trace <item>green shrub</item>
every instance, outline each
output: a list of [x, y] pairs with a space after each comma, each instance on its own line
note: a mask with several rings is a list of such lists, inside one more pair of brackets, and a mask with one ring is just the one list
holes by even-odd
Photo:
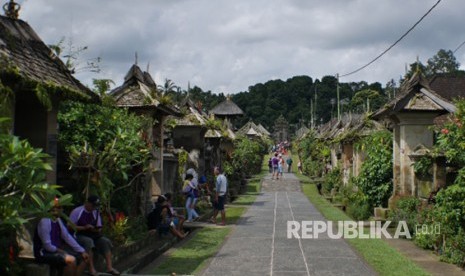
[[463, 266], [465, 259], [465, 233], [463, 229], [459, 229], [458, 233], [453, 236], [448, 236], [445, 240], [444, 246], [441, 250], [441, 260], [455, 264]]
[[417, 213], [418, 213], [421, 203], [420, 199], [413, 197], [402, 197], [397, 200], [393, 209], [390, 213], [389, 217], [391, 221], [397, 222], [402, 221], [406, 221], [410, 233], [414, 233], [416, 226], [418, 223]]
[[414, 243], [420, 247], [426, 249], [432, 249], [436, 251], [438, 250], [438, 245], [442, 237], [440, 233], [436, 233], [436, 227], [439, 225], [436, 218], [437, 215], [435, 211], [434, 206], [430, 205], [429, 206], [423, 207], [419, 210], [417, 217], [417, 227], [421, 227], [421, 231], [417, 232], [415, 230], [414, 237]]
[[330, 193], [334, 187], [335, 188], [338, 189], [342, 182], [342, 172], [340, 168], [336, 167], [331, 171], [327, 174], [325, 176], [322, 187], [325, 192]]
[[370, 204], [373, 206], [387, 206], [387, 202], [392, 193], [392, 173], [393, 169], [392, 164], [392, 134], [387, 131], [378, 131], [364, 138], [355, 145], [359, 150], [364, 151], [367, 157], [366, 158], [362, 165], [360, 174], [354, 181], [355, 185], [359, 187], [364, 194], [368, 196]]
[[356, 201], [350, 201], [347, 206], [346, 209], [347, 214], [357, 221], [369, 219], [372, 214], [373, 209], [370, 205], [368, 201], [364, 200], [358, 200]]

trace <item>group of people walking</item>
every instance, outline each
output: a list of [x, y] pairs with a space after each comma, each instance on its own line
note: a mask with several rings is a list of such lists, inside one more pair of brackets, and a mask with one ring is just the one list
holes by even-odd
[[289, 155], [285, 161], [281, 153], [275, 152], [273, 157], [270, 157], [268, 162], [269, 172], [272, 173], [272, 180], [276, 179], [279, 180], [280, 176], [282, 179], [283, 175], [283, 170], [286, 163], [287, 168], [287, 172], [290, 173], [292, 170], [293, 159]]

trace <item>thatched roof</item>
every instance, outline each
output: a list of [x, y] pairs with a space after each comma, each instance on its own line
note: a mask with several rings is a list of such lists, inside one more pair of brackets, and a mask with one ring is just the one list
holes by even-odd
[[296, 139], [299, 140], [306, 136], [310, 131], [310, 129], [303, 125], [303, 126], [296, 131]]
[[148, 72], [143, 72], [137, 64], [133, 64], [124, 78], [124, 83], [110, 92], [110, 95], [115, 99], [117, 106], [133, 108], [151, 108], [160, 110], [166, 114], [176, 115], [180, 115], [179, 109], [174, 106], [162, 104], [154, 95], [156, 91], [156, 84]]
[[269, 136], [272, 134], [261, 124], [258, 125], [259, 131], [260, 129], [262, 133], [268, 136]]
[[28, 82], [34, 84], [45, 84], [55, 86], [60, 92], [70, 92], [74, 95], [95, 100], [99, 100], [98, 96], [85, 86], [78, 80], [74, 78], [70, 71], [65, 65], [40, 38], [30, 26], [24, 21], [3, 16], [0, 16], [0, 79], [7, 84], [9, 78], [15, 75]]
[[211, 113], [217, 116], [237, 116], [242, 115], [245, 113], [229, 98], [231, 97], [227, 97], [227, 99], [219, 104], [213, 108], [210, 112]]
[[333, 120], [322, 126], [320, 128], [317, 133], [317, 137], [320, 139], [333, 141], [334, 142], [351, 142], [369, 134], [375, 131], [379, 131], [385, 129], [383, 125], [375, 121], [368, 118], [367, 115], [359, 114], [352, 114], [344, 114], [340, 120]]
[[247, 123], [240, 129], [236, 132], [236, 135], [241, 136], [239, 135], [246, 136], [252, 136], [265, 137], [269, 136], [269, 132], [267, 130], [263, 128], [265, 131], [264, 131], [252, 121], [250, 121]]

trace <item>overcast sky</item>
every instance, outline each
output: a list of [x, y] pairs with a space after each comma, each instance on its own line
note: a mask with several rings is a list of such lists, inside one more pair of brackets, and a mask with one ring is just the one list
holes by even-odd
[[[62, 37], [71, 38], [74, 46], [89, 46], [81, 58], [102, 57], [102, 71], [99, 75], [82, 72], [74, 76], [89, 86], [92, 78], [108, 78], [121, 85], [125, 74], [135, 61], [135, 52], [138, 52], [138, 64], [145, 71], [149, 62], [149, 71], [159, 85], [167, 77], [186, 90], [188, 82], [215, 93], [235, 93], [247, 90], [250, 85], [274, 79], [286, 79], [296, 75], [306, 75], [320, 79], [326, 75], [345, 74], [362, 66], [378, 55], [396, 40], [438, 1], [435, 0], [189, 0], [17, 0], [22, 6], [20, 17], [31, 25], [46, 44], [56, 44]], [[414, 62], [418, 55], [423, 64], [441, 48], [455, 50], [465, 39], [465, 0], [443, 0], [407, 37], [378, 61], [358, 73], [345, 78], [341, 78], [341, 82], [356, 81], [379, 82], [383, 84], [393, 78], [397, 81], [404, 72], [406, 64]], [[464, 69], [465, 63], [465, 45], [454, 54]]]

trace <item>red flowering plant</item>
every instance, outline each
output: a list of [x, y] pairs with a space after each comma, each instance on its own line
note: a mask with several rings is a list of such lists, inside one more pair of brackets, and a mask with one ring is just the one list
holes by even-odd
[[450, 116], [451, 120], [442, 127], [438, 134], [436, 147], [436, 151], [444, 153], [450, 166], [455, 166], [458, 170], [458, 175], [453, 185], [448, 186], [440, 190], [436, 197], [436, 202], [431, 211], [431, 221], [441, 225], [441, 236], [439, 240], [437, 237], [426, 237], [427, 246], [432, 247], [439, 245], [439, 252], [441, 252], [441, 260], [462, 265], [465, 258], [465, 247], [462, 242], [465, 241], [465, 136], [465, 129], [463, 126], [465, 122], [465, 100], [455, 101], [456, 109], [455, 113]]
[[111, 223], [108, 222], [108, 227], [103, 229], [107, 229], [105, 234], [109, 236], [112, 241], [117, 245], [122, 245], [126, 243], [127, 241], [127, 233], [129, 226], [128, 221], [128, 217], [122, 212], [116, 212], [114, 217], [114, 221]]
[[438, 134], [437, 145], [437, 150], [444, 153], [449, 163], [456, 165], [461, 168], [465, 166], [465, 129], [463, 126], [465, 122], [465, 100], [460, 100], [455, 103], [457, 109], [455, 113], [449, 116], [451, 120], [442, 127]]

